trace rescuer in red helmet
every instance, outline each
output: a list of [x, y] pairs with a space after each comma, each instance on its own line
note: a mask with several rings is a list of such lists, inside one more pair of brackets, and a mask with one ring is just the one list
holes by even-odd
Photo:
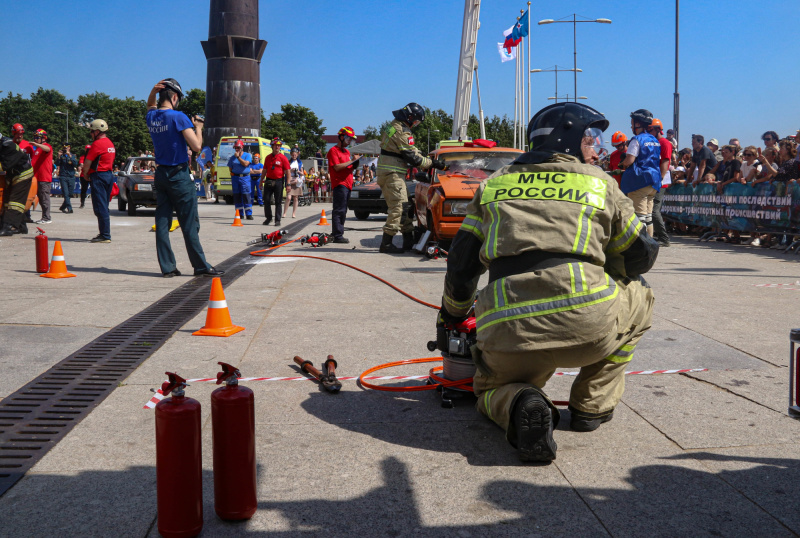
[[38, 224], [48, 224], [52, 222], [50, 212], [50, 195], [52, 183], [53, 165], [53, 156], [52, 147], [47, 143], [48, 137], [47, 132], [43, 129], [37, 129], [34, 134], [32, 145], [34, 149], [32, 160], [32, 164], [37, 183], [37, 194], [42, 212], [41, 220], [35, 222]]
[[338, 130], [338, 144], [332, 147], [327, 154], [333, 199], [332, 220], [333, 243], [349, 243], [348, 239], [343, 236], [344, 230], [344, 223], [346, 218], [347, 206], [353, 186], [353, 173], [357, 168], [360, 156], [356, 155], [352, 158], [347, 147], [357, 139], [352, 127], [346, 126]]

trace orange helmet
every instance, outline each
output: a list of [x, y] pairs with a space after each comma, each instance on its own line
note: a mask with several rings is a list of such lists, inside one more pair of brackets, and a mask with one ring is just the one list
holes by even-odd
[[611, 139], [612, 145], [616, 147], [617, 146], [627, 141], [627, 138], [625, 134], [620, 131], [618, 131], [613, 134]]
[[353, 129], [349, 126], [345, 126], [338, 131], [338, 135], [341, 136], [348, 136], [356, 140], [356, 136]]
[[654, 118], [651, 123], [648, 129], [657, 128], [659, 132], [663, 133], [663, 125], [660, 119]]

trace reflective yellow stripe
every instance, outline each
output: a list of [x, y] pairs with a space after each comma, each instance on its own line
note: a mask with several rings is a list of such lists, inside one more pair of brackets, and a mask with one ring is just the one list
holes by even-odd
[[634, 213], [628, 220], [623, 231], [619, 234], [611, 239], [608, 250], [610, 252], [618, 252], [624, 250], [629, 247], [632, 242], [638, 237], [643, 226]]
[[634, 354], [635, 346], [629, 345], [624, 345], [619, 348], [611, 355], [604, 359], [617, 364], [621, 364], [629, 362], [633, 359]]
[[601, 303], [615, 298], [619, 292], [615, 283], [606, 276], [606, 285], [582, 292], [571, 293], [554, 297], [512, 304], [505, 307], [497, 307], [483, 313], [477, 320], [477, 330], [481, 331], [497, 323], [531, 317], [536, 317], [560, 312], [569, 311]]
[[489, 235], [485, 244], [485, 257], [490, 260], [497, 258], [497, 240], [500, 216], [498, 207], [496, 203], [491, 203], [487, 205], [491, 219], [489, 225]]
[[10, 211], [14, 211], [19, 212], [21, 213], [25, 211], [25, 204], [21, 204], [16, 202], [10, 201], [7, 204], [7, 209]]
[[494, 421], [491, 410], [490, 403], [491, 398], [494, 393], [497, 389], [491, 389], [491, 390], [487, 392], [484, 398], [486, 413], [487, 411], [487, 415], [490, 420]]
[[570, 288], [572, 293], [576, 293], [575, 281], [575, 277], [573, 268], [574, 264], [571, 263], [567, 265], [569, 270], [570, 276]]
[[481, 200], [481, 204], [510, 200], [526, 200], [530, 199], [564, 201], [592, 206], [603, 211], [605, 207], [607, 185], [605, 180], [584, 174], [555, 172], [537, 172], [527, 173], [523, 172], [498, 176], [487, 181]]
[[461, 310], [470, 308], [474, 302], [474, 296], [468, 300], [459, 302], [454, 300], [447, 294], [443, 296], [445, 303], [453, 307], [453, 308]]

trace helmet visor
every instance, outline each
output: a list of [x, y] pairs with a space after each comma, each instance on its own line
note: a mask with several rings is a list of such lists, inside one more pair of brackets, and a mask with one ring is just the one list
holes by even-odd
[[582, 148], [587, 147], [592, 147], [596, 154], [601, 157], [605, 151], [605, 144], [602, 129], [591, 127], [584, 131], [584, 133], [581, 144]]

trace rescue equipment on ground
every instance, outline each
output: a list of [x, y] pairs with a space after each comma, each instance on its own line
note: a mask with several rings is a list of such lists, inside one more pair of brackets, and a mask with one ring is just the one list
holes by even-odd
[[155, 406], [157, 493], [158, 531], [164, 538], [174, 538], [196, 536], [201, 532], [203, 525], [201, 434], [201, 405], [197, 400], [185, 397], [186, 380], [173, 372], [165, 372], [169, 379], [162, 384], [161, 391], [166, 397]]
[[305, 236], [300, 239], [301, 244], [310, 244], [314, 248], [320, 247], [332, 242], [333, 238], [331, 234], [328, 234], [320, 232], [316, 232]]
[[294, 362], [299, 365], [302, 371], [310, 375], [319, 382], [325, 390], [334, 394], [339, 392], [342, 386], [340, 381], [336, 377], [336, 368], [338, 365], [332, 355], [328, 355], [326, 360], [323, 364], [321, 371], [316, 368], [311, 361], [305, 360], [298, 356], [294, 356]]
[[239, 210], [237, 209], [236, 211], [234, 220], [231, 226], [234, 227], [242, 227], [244, 226], [240, 218]]
[[49, 268], [48, 259], [48, 252], [49, 248], [48, 239], [43, 229], [37, 227], [38, 234], [35, 238], [35, 246], [36, 268], [36, 273], [47, 273]]
[[53, 253], [50, 265], [49, 271], [38, 276], [42, 277], [58, 279], [63, 278], [75, 277], [76, 275], [68, 272], [63, 251], [61, 245], [61, 241], [55, 241]]
[[204, 327], [191, 334], [195, 335], [210, 336], [228, 337], [246, 329], [244, 327], [233, 325], [225, 297], [220, 277], [214, 277], [212, 283], [206, 321]]
[[217, 375], [216, 385], [225, 382], [225, 386], [217, 389], [211, 393], [211, 405], [213, 440], [214, 504], [216, 513], [222, 520], [249, 520], [257, 510], [256, 483], [255, 427], [254, 394], [250, 388], [239, 385], [240, 371], [232, 365], [222, 362], [217, 362], [223, 369]]
[[260, 243], [267, 243], [267, 247], [272, 247], [280, 245], [283, 236], [288, 235], [288, 230], [277, 230], [270, 233], [261, 234], [261, 238], [251, 241], [246, 244], [252, 245]]
[[791, 346], [789, 366], [790, 385], [789, 400], [789, 406], [788, 413], [791, 417], [800, 419], [800, 329], [792, 329], [790, 332], [790, 338]]
[[[460, 381], [464, 384], [447, 387], [440, 387], [443, 407], [453, 407], [452, 399], [460, 399], [472, 392], [472, 379], [476, 371], [475, 365], [472, 359], [472, 348], [477, 342], [476, 317], [470, 316], [464, 321], [456, 324], [446, 323], [437, 326], [436, 340], [427, 342], [427, 349], [432, 352], [437, 350], [441, 352], [443, 361], [442, 378], [448, 381]], [[438, 378], [431, 373], [430, 384], [438, 384]]]
[[328, 219], [327, 221], [325, 210], [323, 209], [321, 213], [321, 215], [320, 222], [316, 225], [324, 226], [328, 226], [329, 224]]

